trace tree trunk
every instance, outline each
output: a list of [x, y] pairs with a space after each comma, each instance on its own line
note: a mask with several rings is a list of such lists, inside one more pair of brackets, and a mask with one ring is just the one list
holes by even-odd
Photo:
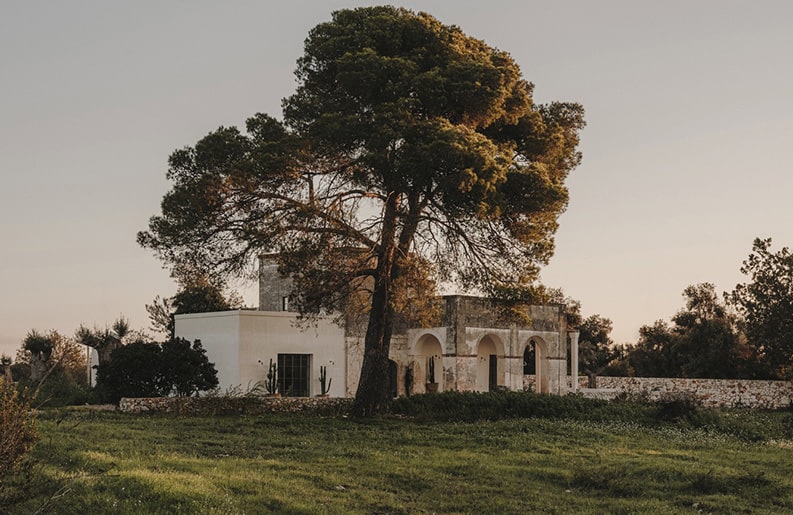
[[29, 360], [30, 368], [30, 379], [33, 383], [40, 381], [44, 377], [46, 373], [48, 368], [47, 363], [48, 360], [45, 358], [43, 353], [38, 353], [36, 354], [31, 354], [30, 361]]
[[368, 417], [383, 413], [388, 410], [391, 401], [389, 375], [389, 352], [392, 329], [393, 311], [388, 302], [388, 291], [383, 285], [375, 288], [372, 298], [372, 305], [364, 345], [364, 354], [360, 378], [353, 407], [352, 415], [359, 417]]
[[588, 382], [587, 387], [591, 389], [593, 389], [597, 388], [597, 379], [598, 373], [590, 370], [585, 370], [585, 372], [588, 378]]
[[111, 341], [113, 342], [107, 342], [104, 346], [100, 348], [96, 348], [98, 355], [98, 365], [101, 366], [106, 364], [110, 362], [111, 356], [114, 351], [121, 346], [121, 342]]
[[383, 230], [371, 302], [371, 307], [364, 345], [364, 354], [360, 378], [352, 411], [353, 416], [368, 417], [387, 412], [391, 401], [389, 374], [389, 353], [393, 324], [393, 309], [390, 298], [392, 275], [395, 265], [397, 247], [395, 242], [397, 210], [399, 195], [393, 194], [386, 203], [383, 221]]
[[360, 379], [352, 411], [353, 416], [360, 417], [369, 417], [387, 412], [390, 406], [391, 398], [388, 377], [389, 372], [388, 359], [388, 348], [383, 346], [371, 347], [366, 343]]

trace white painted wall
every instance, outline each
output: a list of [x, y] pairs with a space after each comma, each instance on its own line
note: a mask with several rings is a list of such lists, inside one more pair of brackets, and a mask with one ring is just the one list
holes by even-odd
[[97, 370], [96, 368], [99, 364], [98, 350], [86, 346], [86, 351], [88, 355], [87, 360], [86, 367], [86, 371], [89, 385], [95, 388], [96, 384], [96, 378]]
[[240, 311], [226, 311], [220, 312], [175, 315], [175, 335], [191, 341], [199, 339], [207, 353], [209, 361], [213, 363], [218, 373], [219, 387], [222, 391], [239, 386], [246, 388], [247, 384], [241, 380], [240, 371]]
[[328, 378], [332, 379], [330, 395], [336, 397], [344, 396], [347, 390], [346, 379], [347, 358], [345, 350], [344, 331], [329, 318], [320, 319], [316, 326], [296, 327], [296, 313], [241, 310], [209, 313], [179, 315], [175, 316], [175, 335], [191, 340], [200, 339], [210, 361], [214, 363], [217, 370], [221, 390], [238, 387], [246, 389], [265, 379], [270, 358], [276, 363], [278, 353], [312, 354], [310, 395], [320, 394], [319, 371], [321, 366], [326, 366]]

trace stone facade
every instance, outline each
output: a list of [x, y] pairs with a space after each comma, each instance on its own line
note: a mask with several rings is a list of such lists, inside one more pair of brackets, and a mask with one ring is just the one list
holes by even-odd
[[527, 347], [533, 345], [536, 350], [536, 368], [539, 372], [539, 392], [561, 394], [569, 390], [567, 371], [567, 331], [563, 305], [531, 306], [525, 322], [521, 324], [504, 318], [497, 304], [487, 299], [468, 296], [445, 296], [441, 327], [416, 328], [407, 330], [406, 354], [392, 357], [399, 365], [400, 377], [404, 376], [408, 368], [412, 369], [414, 380], [413, 393], [424, 393], [429, 359], [434, 359], [439, 390], [484, 391], [500, 388], [515, 390], [523, 390], [524, 356]]
[[592, 390], [586, 388], [586, 377], [579, 378], [581, 390], [585, 395], [603, 398], [612, 398], [621, 394], [637, 395], [646, 397], [650, 400], [657, 400], [671, 395], [688, 394], [695, 396], [705, 407], [742, 407], [760, 409], [769, 409], [788, 408], [793, 402], [793, 381], [744, 380], [674, 378], [608, 377], [598, 377], [598, 389]]
[[290, 311], [289, 298], [292, 288], [292, 284], [291, 280], [282, 278], [278, 272], [278, 266], [274, 255], [266, 254], [259, 257], [259, 310], [276, 312], [283, 311]]
[[[426, 392], [429, 364], [432, 359], [438, 390], [487, 391], [492, 389], [529, 390], [542, 393], [563, 394], [581, 389], [585, 395], [610, 398], [622, 393], [646, 396], [652, 400], [679, 393], [693, 394], [707, 406], [770, 408], [788, 407], [793, 401], [793, 383], [781, 381], [744, 381], [734, 380], [598, 377], [598, 390], [586, 390], [586, 377], [572, 378], [568, 373], [567, 358], [570, 353], [570, 370], [577, 370], [577, 333], [567, 330], [563, 305], [530, 306], [522, 323], [506, 320], [497, 303], [478, 297], [454, 295], [440, 298], [442, 314], [437, 327], [407, 328], [398, 324], [391, 341], [392, 389], [396, 395]], [[176, 335], [201, 340], [210, 358], [218, 367], [222, 388], [247, 387], [264, 378], [266, 371], [261, 363], [281, 353], [301, 353], [310, 356], [310, 396], [318, 392], [318, 368], [325, 365], [333, 379], [332, 397], [353, 397], [357, 388], [364, 347], [365, 320], [348, 320], [345, 327], [336, 326], [334, 317], [320, 317], [318, 327], [310, 328], [298, 325], [296, 313], [290, 311], [291, 281], [280, 277], [274, 255], [262, 255], [259, 264], [259, 311], [227, 312], [176, 316]], [[526, 363], [527, 349], [533, 349], [534, 363], [530, 368]]]

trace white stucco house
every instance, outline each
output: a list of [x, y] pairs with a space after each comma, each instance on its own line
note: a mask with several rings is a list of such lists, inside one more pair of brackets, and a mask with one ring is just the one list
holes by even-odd
[[[530, 384], [540, 393], [564, 394], [579, 387], [568, 370], [577, 370], [577, 332], [568, 331], [563, 305], [532, 306], [529, 313], [530, 323], [524, 326], [503, 322], [497, 317], [491, 301], [477, 297], [455, 295], [444, 297], [440, 326], [410, 328], [391, 337], [391, 387], [394, 395], [424, 392], [428, 368], [433, 361], [438, 390], [485, 391], [501, 388], [523, 390]], [[270, 359], [278, 365], [280, 393], [287, 396], [313, 396], [320, 393], [320, 367], [327, 367], [327, 377], [332, 379], [330, 395], [336, 397], [355, 396], [363, 353], [363, 331], [337, 325], [332, 317], [320, 318], [314, 326], [298, 326], [296, 313], [288, 311], [289, 283], [279, 277], [274, 259], [263, 255], [260, 262], [259, 309], [176, 315], [175, 320], [175, 336], [201, 341], [210, 361], [216, 365], [221, 390], [236, 388], [246, 389], [265, 379]]]

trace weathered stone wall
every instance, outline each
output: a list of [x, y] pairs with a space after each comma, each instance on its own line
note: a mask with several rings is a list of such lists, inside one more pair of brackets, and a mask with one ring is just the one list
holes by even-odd
[[[496, 329], [508, 329], [515, 325], [515, 322], [502, 317], [502, 305], [497, 302], [487, 298], [459, 295], [443, 296], [445, 302], [441, 326], [451, 326], [458, 324], [469, 327], [486, 327]], [[547, 305], [545, 306], [530, 306], [527, 314], [530, 321], [529, 326], [518, 324], [519, 329], [557, 332], [565, 329], [563, 318], [563, 305]]]
[[291, 311], [289, 305], [284, 310], [283, 298], [288, 298], [292, 291], [292, 279], [282, 278], [278, 271], [278, 265], [274, 254], [264, 254], [259, 257], [259, 305], [258, 309], [262, 311]]
[[[346, 384], [346, 396], [351, 397], [355, 396], [359, 383], [365, 347], [365, 335], [351, 336], [349, 334], [345, 337], [346, 357], [346, 370], [345, 374]], [[393, 335], [391, 340], [390, 347], [389, 358], [397, 363], [397, 390], [399, 395], [404, 395], [404, 374], [408, 363], [407, 356], [407, 335]]]
[[186, 397], [164, 397], [162, 398], [122, 398], [119, 404], [118, 411], [125, 413], [171, 413], [185, 415], [201, 415], [205, 416], [238, 414], [257, 415], [271, 413], [296, 413], [329, 415], [344, 414], [349, 412], [352, 406], [353, 398], [331, 398], [313, 397], [307, 398], [285, 397]]
[[793, 402], [793, 381], [747, 380], [699, 379], [683, 378], [604, 377], [598, 377], [597, 381], [598, 389], [592, 390], [586, 389], [587, 381], [583, 376], [578, 379], [583, 394], [605, 398], [612, 398], [620, 394], [624, 394], [645, 396], [650, 400], [657, 400], [669, 395], [682, 394], [692, 394], [708, 407], [742, 407], [762, 409], [788, 408]]

